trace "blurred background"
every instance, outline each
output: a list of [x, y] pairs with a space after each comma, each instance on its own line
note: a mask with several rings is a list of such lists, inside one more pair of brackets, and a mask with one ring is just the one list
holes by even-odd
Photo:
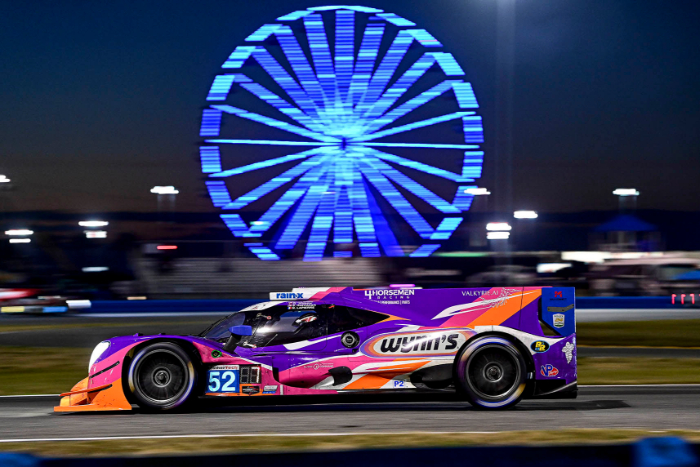
[[[172, 0], [93, 2], [4, 1], [0, 15], [0, 397], [0, 433], [3, 448], [56, 455], [294, 449], [495, 444], [628, 441], [669, 431], [697, 442], [700, 371], [700, 101], [699, 2], [618, 0], [555, 1], [525, 0], [373, 0], [351, 14], [307, 9], [318, 5], [308, 1]], [[309, 286], [400, 287], [575, 286], [576, 290], [579, 400], [527, 402], [513, 412], [485, 415], [439, 399], [347, 401], [328, 409], [302, 400], [298, 410], [268, 407], [213, 409], [194, 415], [131, 416], [46, 423], [57, 395], [85, 377], [90, 350], [103, 338], [136, 333], [196, 334], [221, 316], [267, 298], [269, 292]], [[301, 436], [253, 443], [199, 438], [179, 443], [156, 439], [96, 444], [6, 443], [36, 436], [40, 425], [48, 435], [131, 434], [138, 424], [145, 435], [211, 433], [217, 418], [228, 434], [251, 429]], [[376, 99], [389, 88], [384, 127], [355, 111], [368, 103], [350, 92], [358, 86]], [[353, 101], [331, 105], [314, 95], [316, 77], [324, 87], [332, 77]], [[326, 425], [330, 434], [373, 431], [355, 438], [303, 436]], [[388, 434], [420, 421], [433, 436]], [[361, 54], [365, 27], [385, 32]], [[664, 388], [623, 389], [627, 385], [666, 384]], [[303, 55], [314, 68], [302, 80]], [[390, 50], [396, 64], [378, 65]], [[302, 86], [317, 103], [304, 101]]]
[[[410, 19], [438, 39], [464, 70], [463, 80], [473, 86], [483, 124], [482, 162], [466, 187], [396, 164], [394, 168], [451, 202], [456, 187], [464, 188], [471, 205], [462, 211], [458, 227], [435, 247], [427, 247], [375, 186], [365, 189], [376, 200], [384, 223], [375, 223], [375, 232], [390, 231], [396, 244], [369, 253], [355, 234], [339, 243], [328, 240], [313, 262], [306, 253], [312, 228], [310, 221], [293, 247], [268, 255], [292, 214], [283, 218], [251, 247], [250, 239], [233, 235], [211, 193], [201, 147], [209, 147], [200, 127], [203, 109], [211, 108], [210, 86], [230, 52], [255, 30], [279, 15], [309, 6], [305, 2], [271, 1], [265, 9], [245, 2], [120, 2], [110, 5], [75, 2], [7, 5], [0, 20], [0, 41], [5, 44], [0, 90], [5, 118], [0, 121], [0, 288], [39, 295], [112, 300], [174, 298], [256, 298], [271, 290], [296, 286], [413, 284], [427, 288], [502, 285], [575, 285], [578, 296], [667, 296], [700, 292], [700, 256], [696, 233], [700, 227], [700, 189], [694, 174], [697, 165], [700, 92], [695, 84], [699, 63], [696, 44], [699, 9], [695, 3], [605, 1], [545, 3], [532, 1], [396, 2], [378, 0], [371, 5]], [[243, 145], [221, 149], [223, 168], [243, 166], [294, 152], [276, 147]], [[291, 139], [283, 130], [227, 114], [221, 135], [261, 139]], [[229, 196], [234, 200], [292, 167], [282, 163], [227, 179]], [[400, 155], [459, 172], [462, 150], [410, 149]], [[463, 129], [452, 120], [434, 125], [410, 141], [459, 143]], [[292, 121], [263, 102], [234, 87], [226, 101], [264, 115]], [[433, 229], [443, 219], [435, 208], [396, 183], [398, 190]], [[279, 190], [236, 211], [252, 227], [283, 192]], [[280, 94], [285, 93], [250, 60], [241, 69]], [[413, 45], [396, 75], [406, 70], [419, 46]], [[431, 110], [447, 113], [454, 104], [442, 99]], [[279, 54], [279, 44], [271, 37], [263, 44], [274, 54]], [[335, 41], [332, 18], [325, 24], [331, 46]], [[399, 103], [428, 88], [419, 83]], [[388, 38], [379, 49], [380, 56], [389, 48]], [[439, 73], [434, 69], [423, 78], [430, 80]]]

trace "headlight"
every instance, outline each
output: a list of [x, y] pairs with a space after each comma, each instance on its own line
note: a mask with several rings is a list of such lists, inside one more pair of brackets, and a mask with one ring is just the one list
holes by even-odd
[[102, 341], [96, 346], [92, 352], [89, 362], [88, 371], [89, 372], [91, 368], [98, 358], [107, 350], [108, 350], [111, 344], [109, 341]]

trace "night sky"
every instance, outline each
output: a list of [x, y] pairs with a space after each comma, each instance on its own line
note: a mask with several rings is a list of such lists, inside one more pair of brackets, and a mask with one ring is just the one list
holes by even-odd
[[[204, 192], [198, 157], [200, 115], [212, 80], [231, 51], [259, 26], [289, 12], [326, 3], [294, 1], [59, 1], [28, 1], [4, 2], [0, 10], [0, 172], [14, 180], [18, 189], [9, 194], [9, 210], [57, 210], [84, 213], [156, 210], [155, 198], [148, 190], [154, 185], [175, 185], [180, 189], [177, 210], [215, 212]], [[640, 209], [700, 210], [700, 86], [700, 6], [696, 1], [566, 0], [517, 0], [513, 128], [513, 171], [515, 207], [548, 212], [615, 209], [617, 203], [611, 192], [615, 187], [634, 187], [641, 190]], [[375, 1], [360, 4], [384, 9], [411, 20], [437, 37], [462, 65], [474, 87], [484, 117], [486, 162], [479, 185], [498, 190], [490, 155], [495, 143], [496, 64], [496, 0]], [[267, 128], [251, 124], [239, 130], [253, 138], [265, 138]], [[255, 174], [262, 183], [269, 175]]]

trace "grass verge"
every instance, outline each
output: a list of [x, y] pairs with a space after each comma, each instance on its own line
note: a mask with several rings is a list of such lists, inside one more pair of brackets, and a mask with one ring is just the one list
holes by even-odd
[[625, 443], [652, 436], [679, 436], [691, 441], [700, 441], [700, 431], [671, 430], [666, 432], [651, 432], [642, 430], [592, 429], [570, 429], [545, 431], [518, 431], [486, 433], [425, 433], [373, 434], [330, 436], [280, 436], [268, 435], [251, 438], [230, 436], [193, 438], [116, 440], [6, 443], [0, 444], [0, 451], [26, 452], [47, 456], [79, 456], [140, 455], [234, 453], [324, 450], [347, 450], [377, 448], [403, 448], [502, 445], [551, 445]]
[[700, 359], [647, 358], [633, 358], [585, 357], [587, 358], [578, 358], [578, 383], [591, 385], [610, 384], [679, 384], [700, 383]]
[[600, 346], [634, 346], [657, 347], [700, 347], [700, 320], [659, 320], [657, 321], [638, 321], [587, 323], [577, 323], [577, 345]]
[[18, 347], [7, 347], [0, 347], [0, 395], [27, 394], [54, 394], [68, 391], [79, 381], [87, 376], [89, 358], [91, 353], [91, 349], [77, 348]]

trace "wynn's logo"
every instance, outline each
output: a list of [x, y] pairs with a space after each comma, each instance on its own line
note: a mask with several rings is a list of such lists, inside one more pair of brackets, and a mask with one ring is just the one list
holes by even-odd
[[454, 355], [461, 347], [474, 333], [467, 330], [457, 329], [429, 330], [421, 332], [408, 332], [377, 336], [363, 345], [363, 353], [377, 357], [406, 355], [411, 357], [420, 356]]

